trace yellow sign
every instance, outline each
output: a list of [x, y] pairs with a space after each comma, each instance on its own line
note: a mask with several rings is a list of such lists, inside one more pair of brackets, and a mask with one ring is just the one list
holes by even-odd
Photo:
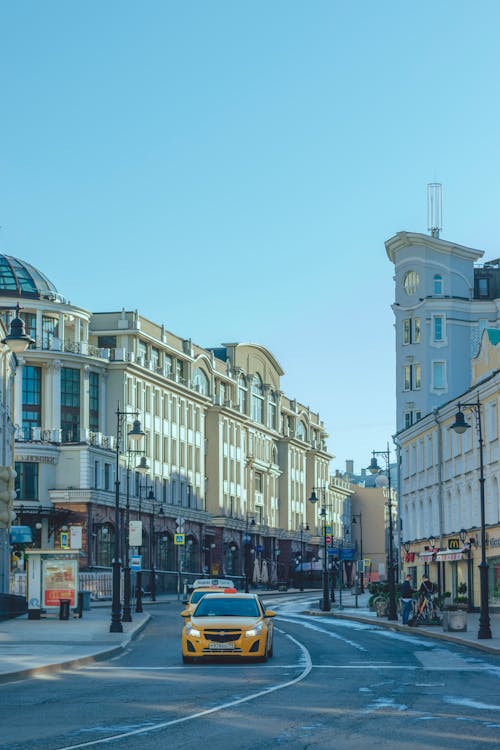
[[460, 539], [458, 538], [452, 538], [448, 539], [448, 549], [452, 550], [457, 550], [461, 549]]
[[181, 534], [177, 533], [179, 534], [174, 534], [174, 545], [184, 545], [185, 543], [185, 534]]
[[363, 564], [365, 568], [368, 567], [370, 567], [371, 563], [371, 559], [370, 558], [366, 558], [363, 560]]

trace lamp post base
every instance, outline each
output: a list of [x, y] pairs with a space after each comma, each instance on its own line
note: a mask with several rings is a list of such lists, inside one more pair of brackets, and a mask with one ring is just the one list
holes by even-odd
[[131, 605], [131, 573], [130, 568], [128, 565], [123, 569], [124, 577], [124, 598], [123, 605], [122, 622], [132, 622]]
[[135, 592], [136, 600], [135, 613], [143, 613], [142, 596], [142, 571], [137, 571], [136, 576], [136, 585]]
[[112, 564], [112, 605], [110, 629], [109, 632], [123, 632], [123, 628], [121, 620], [120, 580], [120, 574], [121, 562], [118, 560], [114, 560]]

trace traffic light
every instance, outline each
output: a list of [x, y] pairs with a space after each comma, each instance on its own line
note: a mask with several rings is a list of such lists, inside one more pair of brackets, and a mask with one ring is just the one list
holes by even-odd
[[0, 528], [9, 528], [12, 519], [13, 501], [16, 497], [16, 493], [14, 489], [14, 480], [17, 475], [15, 471], [10, 467], [4, 466], [0, 466]]

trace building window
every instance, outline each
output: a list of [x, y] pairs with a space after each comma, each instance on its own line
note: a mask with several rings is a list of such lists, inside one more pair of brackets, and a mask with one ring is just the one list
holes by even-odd
[[58, 319], [54, 318], [48, 317], [43, 316], [42, 321], [42, 345], [43, 349], [53, 349], [53, 339], [58, 336]]
[[405, 429], [409, 428], [412, 424], [412, 413], [409, 411], [404, 413], [404, 425]]
[[408, 295], [412, 295], [416, 293], [419, 285], [419, 274], [415, 271], [409, 271], [405, 276], [403, 280], [403, 285], [405, 290]]
[[175, 363], [175, 373], [177, 382], [182, 383], [184, 382], [184, 362], [181, 360], [176, 360]]
[[445, 380], [445, 362], [436, 361], [432, 363], [432, 385], [434, 389], [443, 389], [446, 387]]
[[99, 462], [96, 460], [94, 463], [94, 489], [98, 489], [99, 487]]
[[238, 382], [238, 404], [240, 412], [246, 413], [247, 405], [247, 388], [244, 375], [240, 375]]
[[20, 318], [24, 321], [26, 334], [35, 340], [35, 343], [29, 345], [30, 350], [37, 347], [36, 338], [36, 314], [24, 312], [20, 314]]
[[488, 277], [478, 277], [478, 293], [479, 297], [489, 297], [489, 281]]
[[89, 376], [89, 429], [93, 431], [99, 431], [99, 374], [91, 372]]
[[414, 364], [413, 367], [413, 386], [415, 390], [417, 390], [421, 388], [421, 365], [419, 364]]
[[420, 318], [411, 319], [413, 318], [403, 319], [403, 343], [406, 345], [413, 343], [420, 343]]
[[41, 427], [41, 367], [25, 366], [23, 368], [22, 393], [22, 426], [25, 439], [31, 439], [32, 435], [32, 427]]
[[203, 395], [208, 396], [209, 394], [209, 380], [207, 376], [203, 370], [197, 367], [193, 375], [193, 383], [195, 390], [196, 390]]
[[268, 427], [272, 429], [277, 429], [276, 421], [277, 409], [276, 397], [274, 392], [270, 392], [268, 402]]
[[422, 417], [422, 415], [421, 411], [416, 411], [415, 414], [415, 421], [419, 421]]
[[62, 442], [77, 442], [80, 438], [80, 371], [72, 368], [61, 368], [61, 420]]
[[442, 276], [438, 274], [437, 273], [434, 277], [433, 281], [434, 285], [434, 295], [442, 295], [443, 291], [443, 283]]
[[403, 343], [406, 344], [410, 344], [411, 342], [411, 319], [404, 319], [403, 322]]
[[433, 338], [435, 342], [439, 342], [443, 341], [444, 331], [444, 325], [443, 316], [434, 316], [433, 321]]
[[104, 487], [105, 491], [110, 489], [111, 481], [111, 466], [109, 463], [105, 463], [104, 466]]
[[17, 496], [17, 500], [22, 501], [38, 501], [39, 497], [38, 488], [39, 464], [35, 462], [15, 462], [15, 469], [17, 475], [15, 482], [15, 488]]
[[165, 354], [164, 357], [164, 366], [165, 376], [167, 376], [171, 375], [172, 371], [172, 357], [169, 355]]
[[263, 476], [261, 472], [256, 471], [254, 477], [254, 483], [255, 491], [261, 493], [263, 492]]
[[158, 349], [157, 349], [153, 347], [151, 349], [151, 366], [154, 371], [157, 372], [159, 367], [160, 354]]
[[300, 419], [297, 424], [296, 431], [296, 437], [300, 440], [305, 442], [306, 438], [306, 429], [304, 424]]
[[107, 349], [115, 349], [117, 346], [117, 336], [111, 336], [105, 335], [107, 336], [98, 336], [98, 348]]
[[263, 423], [263, 406], [264, 402], [263, 387], [262, 381], [259, 375], [255, 374], [252, 380], [252, 384], [251, 388], [252, 392], [251, 398], [252, 414], [252, 419], [256, 422]]
[[147, 347], [146, 343], [141, 340], [138, 340], [137, 345], [137, 355], [140, 360], [144, 363], [146, 359], [147, 355]]
[[412, 371], [411, 365], [405, 365], [404, 368], [404, 391], [408, 391], [411, 390], [412, 381], [411, 377]]

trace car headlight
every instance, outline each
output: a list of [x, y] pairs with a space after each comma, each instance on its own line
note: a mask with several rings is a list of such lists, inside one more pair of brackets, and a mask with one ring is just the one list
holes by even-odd
[[185, 627], [186, 629], [186, 635], [196, 637], [200, 637], [201, 633], [199, 629], [194, 628], [190, 622], [188, 622]]
[[245, 634], [246, 637], [254, 637], [259, 635], [262, 631], [263, 627], [263, 623], [260, 623], [253, 628], [246, 631]]

